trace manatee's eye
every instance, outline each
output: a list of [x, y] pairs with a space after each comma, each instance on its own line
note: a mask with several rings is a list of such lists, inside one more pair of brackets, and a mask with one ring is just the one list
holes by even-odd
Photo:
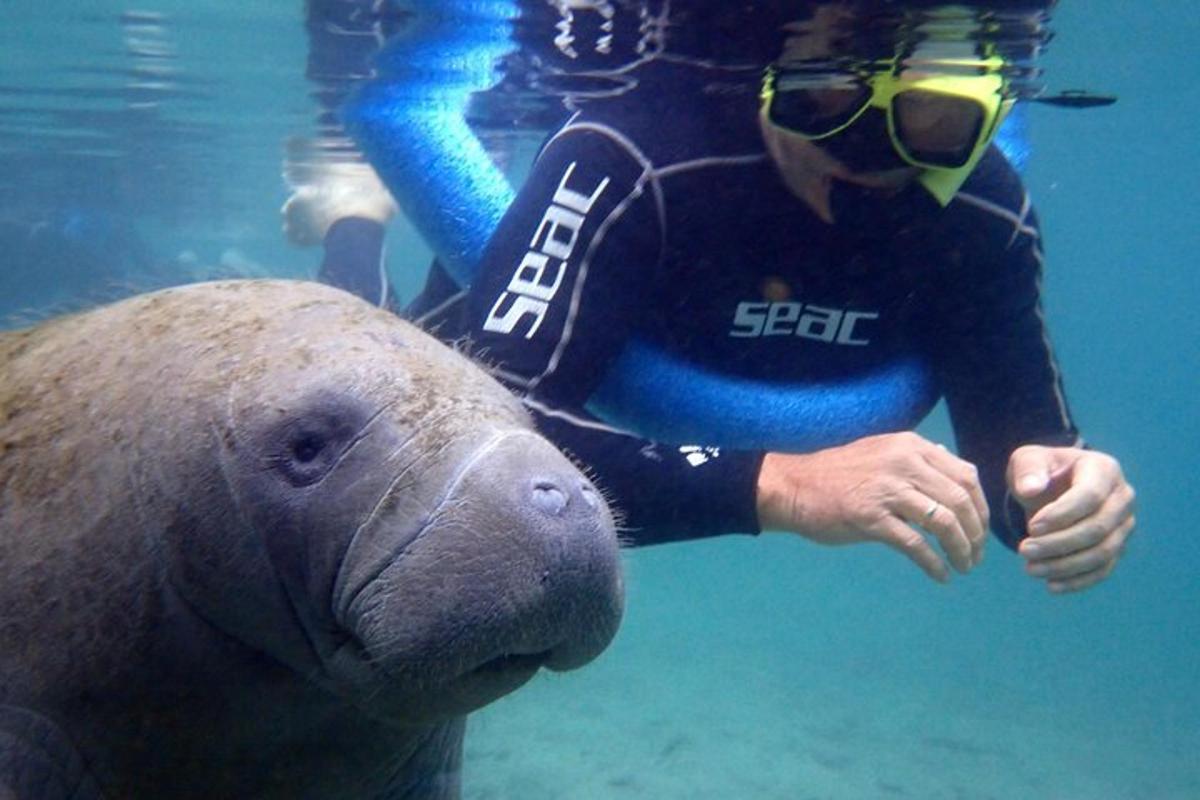
[[323, 479], [352, 444], [361, 426], [356, 421], [337, 413], [318, 412], [305, 414], [282, 425], [276, 431], [268, 460], [271, 466], [290, 484], [296, 487], [309, 486]]
[[374, 412], [373, 408], [359, 401], [347, 393], [325, 391], [295, 401], [290, 408], [278, 409], [279, 418], [264, 430], [259, 451], [268, 471], [293, 487], [306, 487], [322, 481], [344, 458], [362, 436]]
[[326, 444], [325, 439], [317, 432], [304, 432], [291, 445], [292, 456], [297, 462], [305, 464], [310, 463], [318, 457]]
[[339, 453], [345, 445], [346, 433], [336, 419], [306, 420], [304, 424], [285, 431], [283, 445], [271, 460], [288, 482], [297, 487], [308, 486], [322, 479], [336, 461]]

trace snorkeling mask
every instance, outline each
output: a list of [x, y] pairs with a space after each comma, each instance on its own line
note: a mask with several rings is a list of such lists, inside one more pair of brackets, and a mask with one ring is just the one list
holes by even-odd
[[[911, 77], [902, 75], [898, 59], [872, 71], [837, 77], [771, 68], [767, 72], [761, 96], [766, 117], [771, 123], [811, 141], [819, 142], [850, 168], [866, 171], [908, 165], [921, 169], [918, 180], [945, 207], [976, 166], [1016, 101], [1001, 72], [1005, 62], [997, 57], [970, 60], [942, 59], [921, 63], [929, 69]], [[882, 143], [891, 143], [886, 153], [878, 152]], [[886, 124], [886, 140], [879, 130]]]

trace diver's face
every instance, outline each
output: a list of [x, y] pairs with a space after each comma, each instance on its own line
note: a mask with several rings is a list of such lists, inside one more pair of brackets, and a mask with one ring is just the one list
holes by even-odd
[[[770, 122], [764, 109], [759, 116], [759, 123], [766, 148], [789, 189], [809, 206], [819, 218], [829, 224], [835, 222], [830, 199], [835, 180], [882, 191], [897, 191], [915, 179], [920, 172], [918, 168], [906, 165], [876, 170], [852, 170], [820, 145]], [[881, 144], [890, 144], [886, 139]]]
[[[810, 15], [783, 26], [786, 37], [781, 54], [765, 75], [759, 123], [766, 147], [790, 190], [804, 200], [822, 220], [833, 223], [832, 193], [837, 181], [891, 193], [918, 179], [940, 204], [946, 206], [983, 154], [1012, 105], [1003, 73], [1005, 62], [997, 56], [985, 58], [977, 33], [982, 30], [980, 19], [960, 11], [933, 20], [920, 17], [860, 19], [852, 7], [842, 1], [816, 5]], [[918, 27], [904, 34], [909, 21]]]
[[[908, 184], [919, 174], [919, 169], [906, 165], [899, 158], [883, 167], [875, 165], [855, 168], [845, 163], [820, 144], [772, 123], [764, 108], [759, 116], [760, 129], [767, 149], [790, 190], [808, 204], [820, 219], [832, 225], [834, 221], [830, 200], [833, 183], [837, 180], [883, 191], [894, 191]], [[850, 4], [830, 3], [817, 8], [808, 20], [785, 26], [789, 34], [780, 58], [781, 62], [796, 61], [801, 63], [836, 56], [845, 45], [845, 31], [852, 30], [857, 17]], [[809, 92], [809, 98], [822, 105], [822, 110], [832, 118], [845, 113], [844, 104], [856, 102], [848, 92], [837, 90]], [[882, 140], [865, 142], [872, 152], [888, 152], [891, 148], [886, 129], [880, 132]], [[860, 137], [864, 132], [861, 127], [854, 134]]]

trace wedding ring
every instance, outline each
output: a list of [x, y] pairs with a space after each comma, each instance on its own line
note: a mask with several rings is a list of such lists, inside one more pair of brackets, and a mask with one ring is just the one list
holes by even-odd
[[940, 506], [940, 502], [934, 501], [933, 502], [925, 513], [923, 518], [924, 522], [929, 522], [935, 513], [936, 513]]

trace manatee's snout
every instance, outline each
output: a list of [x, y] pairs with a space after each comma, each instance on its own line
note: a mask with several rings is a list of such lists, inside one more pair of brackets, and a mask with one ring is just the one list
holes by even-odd
[[514, 657], [537, 656], [551, 669], [565, 670], [580, 666], [597, 657], [615, 635], [623, 609], [623, 591], [615, 526], [610, 511], [597, 490], [575, 466], [539, 436], [516, 434], [497, 438], [480, 449], [463, 472], [446, 505], [452, 528], [465, 516], [488, 537], [481, 544], [500, 560], [484, 583], [492, 587], [497, 605], [489, 611], [507, 616], [490, 659], [510, 660]]
[[585, 481], [573, 480], [571, 475], [548, 476], [534, 480], [531, 493], [531, 501], [534, 509], [551, 517], [562, 518], [570, 513], [582, 511], [584, 517], [593, 513], [599, 513], [602, 504], [594, 488]]
[[394, 677], [428, 684], [431, 675], [447, 677], [441, 708], [461, 713], [483, 705], [520, 686], [542, 666], [561, 671], [581, 666], [598, 656], [615, 636], [623, 611], [623, 587], [614, 517], [597, 490], [568, 459], [537, 434], [522, 430], [491, 435], [465, 454], [419, 532], [352, 602], [349, 615], [370, 660]]
[[545, 666], [558, 670], [572, 669], [593, 660], [614, 636], [622, 613], [623, 595], [615, 526], [607, 504], [585, 476], [557, 452], [547, 453], [540, 440], [516, 436], [498, 445], [475, 465], [471, 482], [481, 484], [474, 490], [504, 510], [498, 520], [519, 550], [527, 548], [528, 583], [508, 588], [513, 610], [536, 622], [530, 630], [532, 641], [522, 641], [524, 634], [509, 646], [526, 653], [544, 642]]

